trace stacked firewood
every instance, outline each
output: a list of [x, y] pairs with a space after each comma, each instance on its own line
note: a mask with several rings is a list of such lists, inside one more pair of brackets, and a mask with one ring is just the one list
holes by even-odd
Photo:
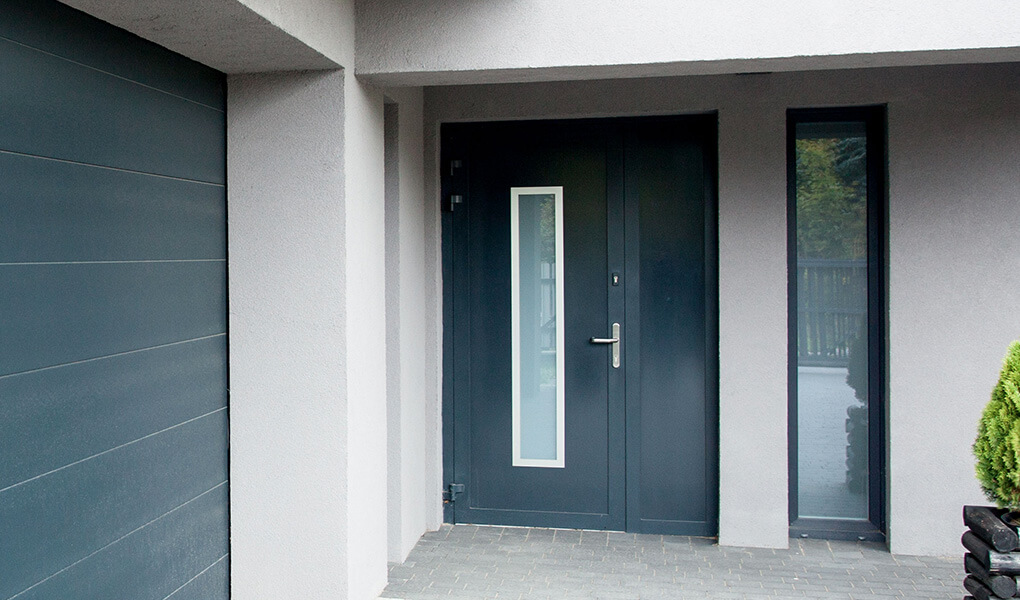
[[1003, 521], [1004, 510], [981, 506], [964, 506], [964, 522], [968, 529], [962, 537], [962, 542], [967, 551], [964, 562], [967, 575], [963, 583], [969, 594], [964, 600], [981, 600], [1016, 597], [1018, 592], [1017, 577], [1020, 573], [1020, 541], [1016, 527]]

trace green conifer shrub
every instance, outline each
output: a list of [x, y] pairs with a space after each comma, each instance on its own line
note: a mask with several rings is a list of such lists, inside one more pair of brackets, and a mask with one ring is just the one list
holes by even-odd
[[978, 434], [972, 449], [977, 459], [976, 474], [980, 484], [988, 499], [1002, 508], [1020, 509], [1020, 339], [1010, 345], [1005, 358], [999, 380], [992, 393], [991, 399], [985, 408], [979, 423]]

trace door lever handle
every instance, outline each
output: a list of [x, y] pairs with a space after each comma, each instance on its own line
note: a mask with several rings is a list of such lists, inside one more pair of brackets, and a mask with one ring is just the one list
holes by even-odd
[[620, 368], [620, 323], [612, 323], [612, 338], [603, 338], [591, 337], [589, 341], [594, 344], [608, 344], [612, 345], [612, 364], [613, 368]]

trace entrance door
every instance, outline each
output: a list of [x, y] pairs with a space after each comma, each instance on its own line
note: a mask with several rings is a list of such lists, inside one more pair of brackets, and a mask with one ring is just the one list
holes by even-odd
[[455, 124], [443, 126], [445, 332], [445, 475], [451, 491], [447, 520], [460, 522], [621, 530], [702, 535], [715, 534], [717, 507], [714, 174], [714, 117]]

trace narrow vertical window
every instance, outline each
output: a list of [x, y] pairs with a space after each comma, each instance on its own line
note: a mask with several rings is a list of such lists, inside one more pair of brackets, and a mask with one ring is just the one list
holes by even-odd
[[564, 467], [564, 323], [560, 317], [563, 313], [563, 187], [511, 188], [511, 314], [513, 466], [526, 467]]
[[826, 537], [880, 537], [882, 528], [880, 387], [882, 321], [881, 296], [881, 174], [882, 156], [879, 111], [866, 109], [791, 112], [789, 135], [790, 252], [791, 524], [798, 534]]

